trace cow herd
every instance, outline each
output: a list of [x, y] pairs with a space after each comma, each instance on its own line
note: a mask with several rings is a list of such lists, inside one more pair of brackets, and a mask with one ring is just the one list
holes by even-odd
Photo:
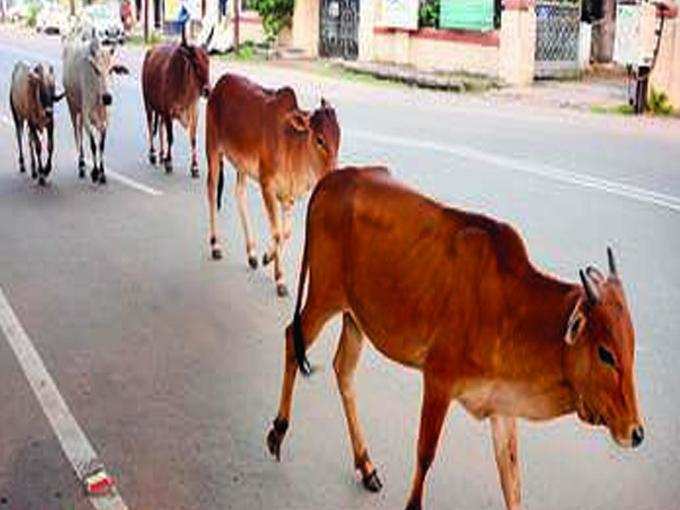
[[[579, 282], [568, 282], [535, 268], [519, 233], [506, 223], [443, 205], [395, 181], [386, 168], [369, 166], [336, 170], [341, 134], [335, 110], [324, 98], [313, 112], [301, 110], [291, 87], [269, 90], [243, 77], [227, 72], [210, 88], [207, 48], [188, 44], [183, 35], [181, 43], [162, 45], [148, 51], [143, 61], [142, 85], [149, 139], [149, 161], [172, 171], [173, 120], [178, 120], [188, 129], [191, 145], [190, 175], [198, 176], [196, 145], [197, 102], [207, 96], [205, 145], [211, 257], [222, 258], [215, 222], [224, 184], [224, 163], [226, 159], [236, 171], [235, 194], [244, 233], [247, 262], [254, 270], [259, 264], [246, 202], [247, 178], [258, 181], [270, 224], [271, 242], [262, 255], [263, 266], [273, 262], [277, 294], [287, 295], [282, 266], [282, 252], [291, 232], [291, 212], [294, 201], [313, 188], [307, 211], [305, 240], [294, 318], [285, 332], [285, 362], [279, 409], [266, 439], [269, 452], [279, 460], [282, 442], [290, 424], [292, 397], [297, 371], [309, 376], [312, 368], [305, 354], [329, 319], [342, 315], [342, 331], [333, 364], [347, 421], [354, 462], [366, 489], [377, 493], [382, 487], [359, 421], [353, 377], [366, 339], [389, 359], [423, 373], [423, 397], [415, 468], [407, 510], [422, 509], [424, 481], [434, 457], [446, 414], [455, 400], [477, 419], [490, 418], [493, 447], [507, 509], [520, 509], [520, 484], [516, 419], [544, 420], [575, 413], [584, 422], [607, 427], [617, 445], [637, 448], [645, 438], [634, 377], [635, 334], [613, 250], [607, 248], [608, 270], [606, 274], [591, 266], [579, 272]], [[83, 129], [92, 147], [92, 182], [105, 183], [104, 151], [107, 127], [107, 108], [112, 102], [107, 75], [129, 71], [114, 61], [114, 49], [102, 46], [94, 35], [81, 32], [65, 37], [63, 52], [63, 93], [56, 93], [52, 67], [19, 63], [13, 72], [10, 102], [17, 132], [20, 171], [26, 171], [21, 141], [25, 124], [29, 128], [32, 175], [43, 185], [52, 167], [54, 104], [66, 95], [76, 141], [80, 178], [84, 177]], [[41, 163], [41, 131], [48, 133], [47, 162]], [[158, 133], [160, 144], [158, 156], [153, 142]]]

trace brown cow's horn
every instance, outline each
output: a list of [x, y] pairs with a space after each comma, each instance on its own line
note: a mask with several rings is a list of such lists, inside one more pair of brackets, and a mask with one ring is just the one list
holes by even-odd
[[609, 271], [611, 275], [611, 276], [618, 277], [613, 251], [611, 247], [607, 247], [608, 262], [609, 266]]
[[202, 47], [206, 50], [208, 50], [213, 37], [215, 31], [215, 27], [213, 26], [210, 31], [208, 36], [204, 43], [203, 42]]
[[592, 266], [588, 266], [586, 269], [586, 275], [590, 277], [593, 280], [599, 283], [605, 280], [605, 278], [601, 271], [596, 268], [597, 267]]
[[593, 304], [598, 302], [599, 298], [598, 292], [591, 279], [585, 274], [583, 270], [579, 270], [579, 274], [588, 299]]

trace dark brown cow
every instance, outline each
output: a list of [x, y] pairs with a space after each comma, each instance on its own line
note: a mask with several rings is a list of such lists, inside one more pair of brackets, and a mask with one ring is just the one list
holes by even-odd
[[[160, 162], [164, 163], [166, 172], [171, 173], [172, 167], [173, 120], [177, 119], [189, 133], [192, 154], [190, 171], [193, 178], [199, 176], [196, 148], [197, 106], [199, 96], [208, 97], [210, 91], [208, 45], [213, 33], [211, 32], [205, 44], [200, 46], [189, 45], [183, 30], [181, 44], [166, 44], [155, 47], [147, 51], [142, 67], [142, 83], [147, 122], [149, 145], [149, 160], [154, 166], [157, 162], [154, 138], [158, 131], [160, 142]], [[167, 136], [167, 153], [164, 147], [163, 127]], [[157, 126], [161, 121], [160, 132]]]
[[[277, 457], [290, 419], [292, 393], [298, 366], [305, 374], [311, 371], [305, 353], [327, 321], [337, 313], [343, 313], [343, 329], [334, 362], [356, 465], [368, 490], [378, 491], [381, 485], [369, 455], [357, 415], [353, 377], [365, 338], [390, 359], [423, 372], [424, 391], [414, 479], [407, 509], [421, 509], [424, 480], [435, 454], [442, 426], [452, 400], [456, 400], [477, 419], [490, 418], [496, 460], [507, 509], [520, 509], [520, 482], [517, 455], [516, 417], [542, 421], [575, 412], [585, 422], [607, 426], [618, 445], [637, 447], [645, 437], [637, 401], [634, 373], [634, 330], [612, 252], [608, 250], [610, 274], [606, 277], [592, 266], [580, 273], [581, 283], [570, 283], [539, 271], [529, 260], [523, 241], [513, 227], [484, 216], [445, 207], [395, 182], [384, 168], [354, 169], [336, 171], [318, 184], [309, 203], [306, 236], [295, 315], [286, 332], [285, 371], [279, 412], [268, 436], [269, 451]], [[307, 271], [310, 277], [305, 305], [301, 307]]]
[[[45, 185], [45, 179], [51, 173], [54, 144], [53, 140], [54, 120], [53, 110], [54, 104], [64, 97], [64, 93], [56, 94], [53, 67], [46, 64], [38, 64], [33, 67], [24, 62], [18, 62], [13, 69], [10, 92], [10, 107], [15, 125], [19, 154], [19, 162], [20, 172], [25, 172], [25, 166], [23, 150], [23, 130], [27, 124], [29, 132], [29, 152], [31, 163], [32, 179], [38, 178], [39, 185]], [[47, 141], [47, 159], [44, 166], [42, 162], [42, 144], [40, 138], [42, 131], [46, 131]]]
[[263, 265], [274, 261], [277, 291], [280, 296], [288, 294], [283, 279], [281, 258], [284, 243], [291, 235], [291, 212], [294, 201], [309, 190], [320, 178], [335, 168], [340, 140], [340, 131], [334, 109], [322, 98], [320, 108], [311, 113], [299, 109], [294, 91], [288, 86], [275, 91], [263, 88], [243, 77], [226, 73], [216, 85], [208, 101], [206, 117], [206, 149], [208, 164], [208, 177], [207, 188], [210, 213], [210, 241], [213, 259], [221, 259], [222, 252], [218, 242], [215, 223], [216, 209], [220, 208], [223, 183], [223, 158], [227, 157], [237, 172], [235, 191], [245, 235], [248, 262], [254, 270], [258, 265], [246, 203], [246, 180], [248, 176], [259, 181], [273, 237], [270, 247], [263, 257]]

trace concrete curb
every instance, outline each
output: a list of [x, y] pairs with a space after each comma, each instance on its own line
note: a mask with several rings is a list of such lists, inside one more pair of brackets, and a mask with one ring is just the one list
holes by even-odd
[[391, 80], [422, 88], [457, 92], [478, 91], [483, 91], [491, 89], [498, 89], [502, 87], [502, 83], [498, 80], [482, 76], [469, 76], [458, 74], [420, 71], [410, 67], [391, 64], [383, 64], [347, 61], [340, 61], [336, 64], [344, 70], [373, 76], [379, 79]]

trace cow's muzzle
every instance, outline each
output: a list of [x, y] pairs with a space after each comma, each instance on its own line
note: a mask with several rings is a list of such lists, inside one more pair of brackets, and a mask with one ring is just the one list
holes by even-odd
[[110, 106], [112, 103], [112, 99], [113, 101], [112, 95], [109, 93], [104, 93], [102, 96], [102, 101], [105, 107], [106, 106]]

